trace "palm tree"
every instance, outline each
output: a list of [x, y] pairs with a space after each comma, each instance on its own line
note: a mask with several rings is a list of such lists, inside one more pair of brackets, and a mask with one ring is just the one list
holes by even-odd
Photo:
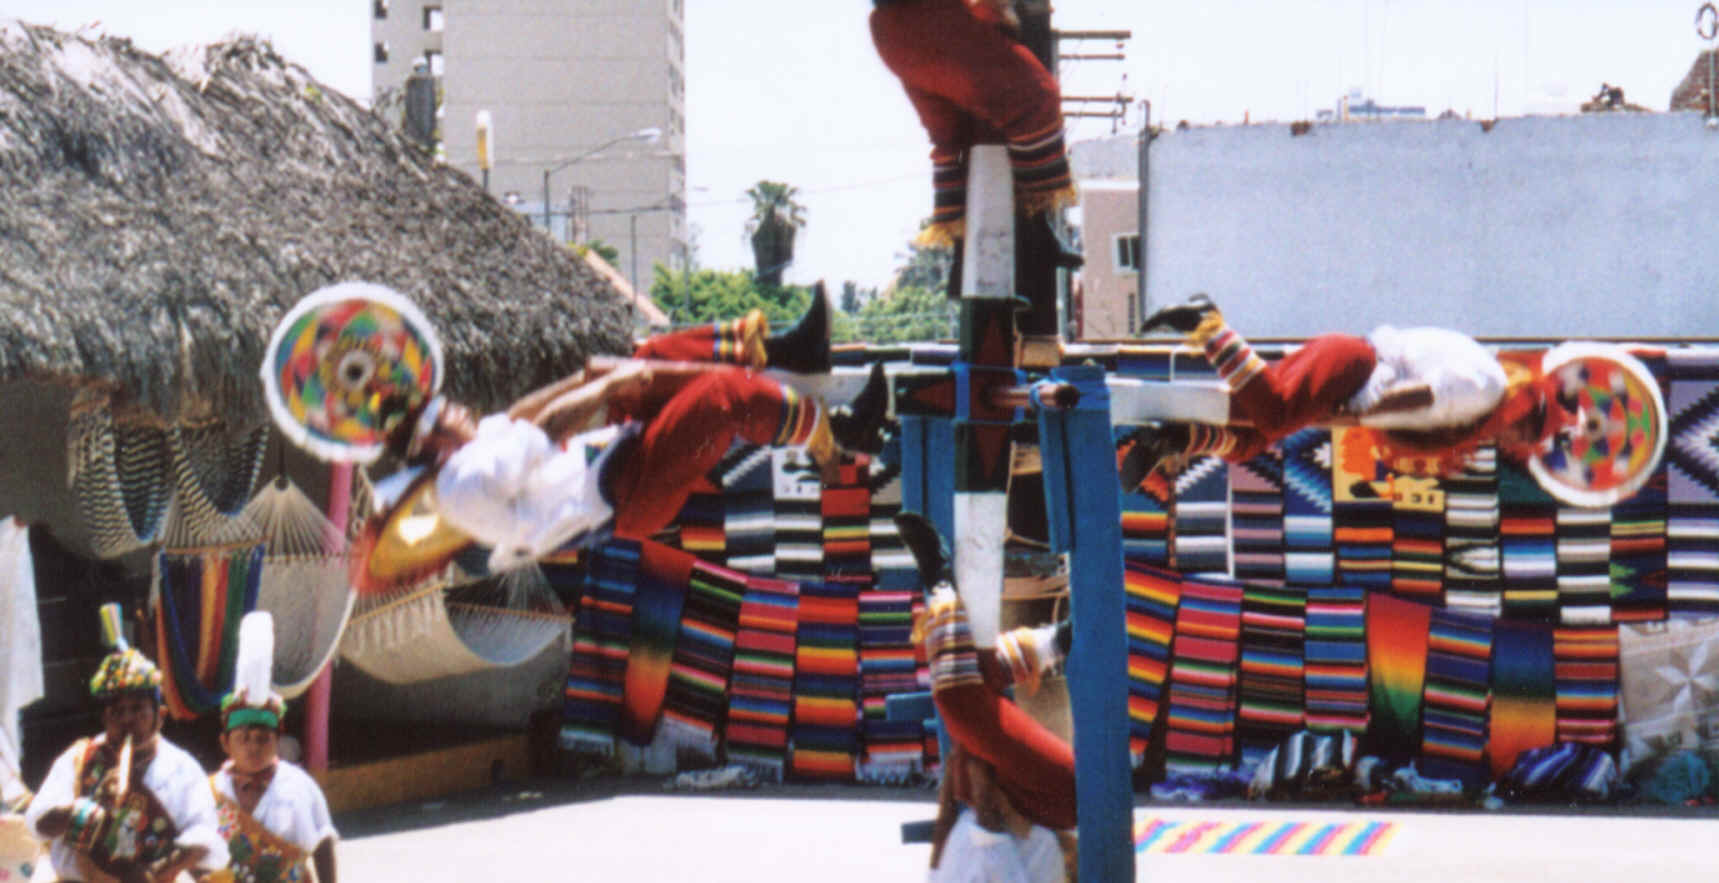
[[783, 269], [793, 260], [795, 235], [798, 229], [806, 225], [805, 207], [796, 201], [797, 188], [782, 182], [762, 180], [745, 193], [753, 200], [754, 211], [746, 226], [755, 261], [755, 277], [760, 285], [780, 287]]

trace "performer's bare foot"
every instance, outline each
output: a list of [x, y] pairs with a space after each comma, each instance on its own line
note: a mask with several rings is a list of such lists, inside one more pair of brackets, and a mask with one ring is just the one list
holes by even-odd
[[1160, 329], [1166, 329], [1184, 334], [1193, 332], [1207, 315], [1217, 311], [1217, 307], [1206, 293], [1199, 293], [1192, 296], [1187, 302], [1162, 308], [1150, 316], [1140, 327], [1138, 333], [1144, 336]]

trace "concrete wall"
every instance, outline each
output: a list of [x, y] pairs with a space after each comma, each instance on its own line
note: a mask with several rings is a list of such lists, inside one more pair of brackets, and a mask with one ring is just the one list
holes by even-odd
[[[1148, 309], [1208, 291], [1254, 336], [1303, 336], [1329, 330], [1363, 332], [1382, 323], [1447, 325], [1480, 335], [1591, 336], [1719, 335], [1719, 256], [1709, 245], [1710, 230], [1719, 229], [1719, 131], [1707, 129], [1698, 114], [1599, 114], [1506, 119], [1489, 128], [1466, 120], [1318, 126], [1298, 137], [1285, 125], [1204, 128], [1164, 133], [1151, 146], [1146, 260]], [[1076, 168], [1081, 178], [1134, 177], [1135, 139], [1126, 137], [1076, 147]], [[1100, 231], [1082, 231], [1092, 248], [1109, 239]]]
[[1086, 262], [1080, 271], [1080, 305], [1078, 311], [1078, 336], [1087, 339], [1109, 339], [1129, 337], [1142, 318], [1137, 307], [1139, 276], [1137, 270], [1119, 265], [1116, 238], [1135, 235], [1137, 225], [1138, 185], [1133, 181], [1089, 181], [1082, 184], [1079, 214], [1083, 238], [1083, 252]]
[[652, 126], [664, 132], [658, 143], [623, 143], [553, 173], [550, 182], [551, 229], [565, 239], [570, 194], [576, 186], [588, 189], [588, 239], [601, 239], [621, 251], [616, 267], [631, 279], [636, 264], [641, 287], [648, 286], [655, 262], [681, 266], [688, 237], [685, 215], [684, 11], [676, 0], [463, 0], [446, 8], [440, 35], [422, 32], [423, 7], [441, 7], [443, 0], [390, 0], [389, 16], [372, 23], [373, 40], [390, 40], [390, 60], [373, 66], [373, 92], [402, 84], [414, 58], [428, 48], [443, 51], [441, 131], [447, 162], [481, 179], [476, 160], [475, 116], [482, 109], [490, 113], [496, 135], [489, 190], [499, 198], [515, 192], [520, 210], [536, 221], [543, 217], [544, 172], [618, 137]]

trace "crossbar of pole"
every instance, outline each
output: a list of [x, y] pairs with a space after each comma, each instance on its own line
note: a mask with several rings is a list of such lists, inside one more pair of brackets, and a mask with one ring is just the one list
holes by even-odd
[[1132, 38], [1132, 30], [1058, 30], [1054, 32], [1057, 39], [1069, 40], [1102, 39], [1127, 40]]
[[1123, 53], [1081, 53], [1079, 54], [1064, 54], [1060, 56], [1060, 60], [1067, 61], [1100, 60], [1125, 60], [1127, 56]]

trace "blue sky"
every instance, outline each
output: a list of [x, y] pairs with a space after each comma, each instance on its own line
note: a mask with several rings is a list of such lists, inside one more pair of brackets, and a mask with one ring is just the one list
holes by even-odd
[[[1062, 75], [1066, 95], [1128, 94], [1151, 102], [1156, 121], [1208, 123], [1306, 119], [1354, 87], [1388, 104], [1414, 104], [1476, 116], [1571, 112], [1604, 81], [1623, 86], [1630, 99], [1660, 111], [1704, 44], [1695, 33], [1692, 0], [1396, 0], [1341, 0], [1295, 4], [1257, 0], [1203, 0], [1197, 3], [1132, 0], [1058, 0], [1056, 23], [1062, 29], [1132, 29], [1126, 61], [1069, 62]], [[809, 215], [789, 281], [885, 283], [930, 204], [927, 145], [909, 106], [870, 46], [866, 0], [687, 0], [689, 202], [702, 265], [732, 269], [751, 263], [741, 232], [747, 212], [743, 190], [763, 177], [799, 187]], [[71, 29], [93, 24], [155, 52], [240, 32], [265, 35], [285, 54], [334, 87], [360, 98], [369, 95], [369, 0], [185, 2], [181, 0], [10, 0], [0, 14]], [[1107, 136], [1109, 122], [1071, 119], [1070, 140]], [[1112, 53], [1115, 44], [1098, 42], [1064, 51]], [[1136, 111], [1125, 125], [1132, 132], [1140, 121]]]

